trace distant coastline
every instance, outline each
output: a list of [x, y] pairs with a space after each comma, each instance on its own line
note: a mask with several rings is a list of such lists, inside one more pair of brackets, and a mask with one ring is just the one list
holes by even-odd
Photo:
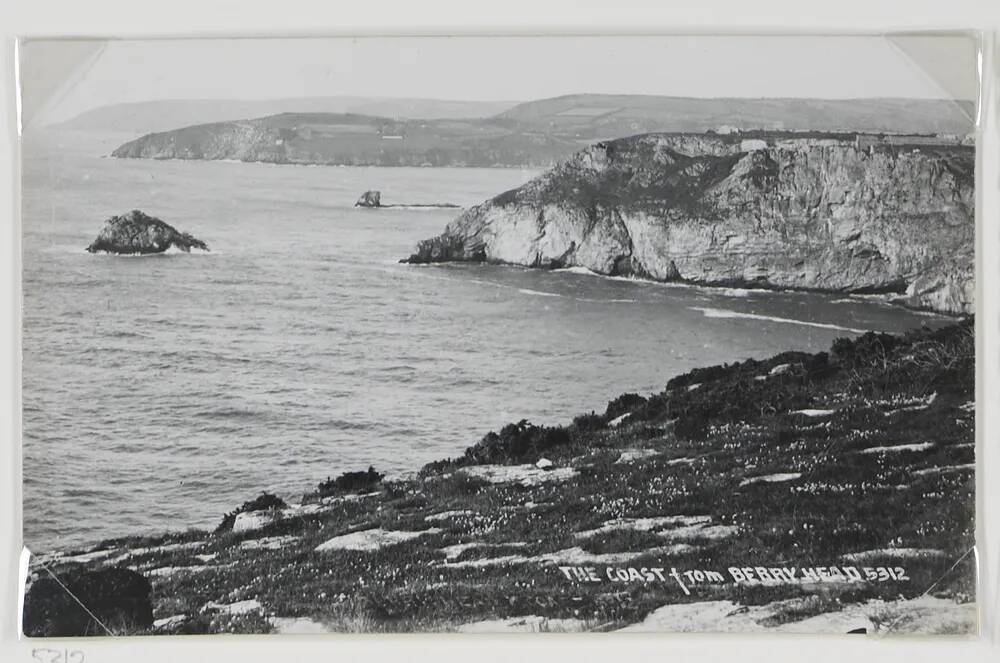
[[[966, 137], [974, 128], [968, 103], [938, 100], [878, 99], [832, 100], [788, 99], [701, 99], [631, 95], [580, 94], [526, 102], [489, 116], [415, 119], [408, 117], [371, 115], [357, 112], [286, 112], [250, 119], [236, 118], [148, 133], [121, 145], [111, 153], [118, 158], [175, 158], [193, 160], [232, 160], [287, 164], [436, 167], [508, 167], [539, 168], [553, 166], [586, 146], [603, 141], [652, 132], [742, 134], [752, 137], [757, 131], [808, 138], [830, 133], [848, 135], [860, 133]], [[725, 121], [733, 116], [742, 118], [737, 127]]]

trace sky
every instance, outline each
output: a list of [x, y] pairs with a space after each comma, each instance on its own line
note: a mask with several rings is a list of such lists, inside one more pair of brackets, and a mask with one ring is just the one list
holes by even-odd
[[646, 94], [699, 97], [787, 97], [842, 98], [887, 97], [976, 99], [978, 90], [976, 41], [962, 36], [705, 36], [551, 37], [424, 37], [302, 38], [292, 39], [32, 40], [19, 45], [22, 123], [52, 123], [69, 119], [87, 110], [116, 103], [170, 99], [269, 99], [303, 97], [348, 96], [520, 101], [584, 92]]

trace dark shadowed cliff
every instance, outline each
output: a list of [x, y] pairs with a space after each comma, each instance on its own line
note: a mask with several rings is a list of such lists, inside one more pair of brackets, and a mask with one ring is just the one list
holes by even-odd
[[706, 134], [650, 134], [600, 143], [575, 154], [572, 158], [526, 184], [469, 209], [449, 225], [441, 236], [421, 242], [410, 262], [483, 261], [538, 267], [583, 267], [601, 274], [715, 285], [894, 294], [906, 305], [952, 313], [971, 313], [973, 306], [974, 235], [974, 148], [919, 138], [853, 136], [794, 138], [758, 134], [754, 139]]

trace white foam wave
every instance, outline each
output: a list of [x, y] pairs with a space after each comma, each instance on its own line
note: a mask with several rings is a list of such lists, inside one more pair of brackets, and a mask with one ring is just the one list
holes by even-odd
[[651, 285], [690, 287], [689, 285], [675, 283], [654, 281], [654, 280], [630, 276], [614, 276], [601, 274], [583, 267], [575, 266], [570, 267], [560, 268], [552, 271], [566, 273], [570, 273], [618, 281], [624, 281], [636, 284]]
[[705, 317], [712, 318], [740, 318], [775, 322], [798, 325], [856, 333], [864, 333], [869, 330], [848, 327], [829, 323], [823, 323], [787, 318], [735, 311], [727, 309], [723, 309], [703, 307], [689, 307], [693, 310], [701, 311]]
[[425, 211], [435, 211], [446, 210], [459, 211], [463, 210], [462, 206], [441, 204], [415, 204], [411, 205], [403, 204], [393, 204], [376, 208], [382, 210]]
[[[164, 251], [157, 253], [144, 253], [124, 254], [112, 253], [100, 251], [90, 255], [102, 255], [117, 258], [140, 259], [145, 259], [158, 258], [166, 256], [213, 256], [220, 255], [222, 252], [214, 251], [203, 251], [195, 249], [189, 252], [184, 251], [175, 247], [171, 247]], [[74, 249], [73, 253], [90, 253], [85, 249]]]
[[534, 290], [526, 288], [518, 288], [518, 292], [523, 294], [535, 296], [549, 297], [553, 297], [558, 298], [563, 297], [563, 295], [556, 293], [547, 292]]

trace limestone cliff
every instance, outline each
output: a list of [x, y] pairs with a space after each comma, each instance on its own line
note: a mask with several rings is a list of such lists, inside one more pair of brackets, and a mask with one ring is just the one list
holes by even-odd
[[972, 312], [974, 260], [974, 151], [971, 147], [892, 140], [863, 143], [853, 137], [818, 139], [742, 140], [713, 135], [648, 134], [595, 144], [526, 184], [469, 209], [446, 227], [443, 235], [421, 242], [409, 262], [484, 261], [538, 267], [583, 267], [600, 274], [714, 285], [799, 289], [859, 293], [894, 293], [907, 305], [958, 314]]

